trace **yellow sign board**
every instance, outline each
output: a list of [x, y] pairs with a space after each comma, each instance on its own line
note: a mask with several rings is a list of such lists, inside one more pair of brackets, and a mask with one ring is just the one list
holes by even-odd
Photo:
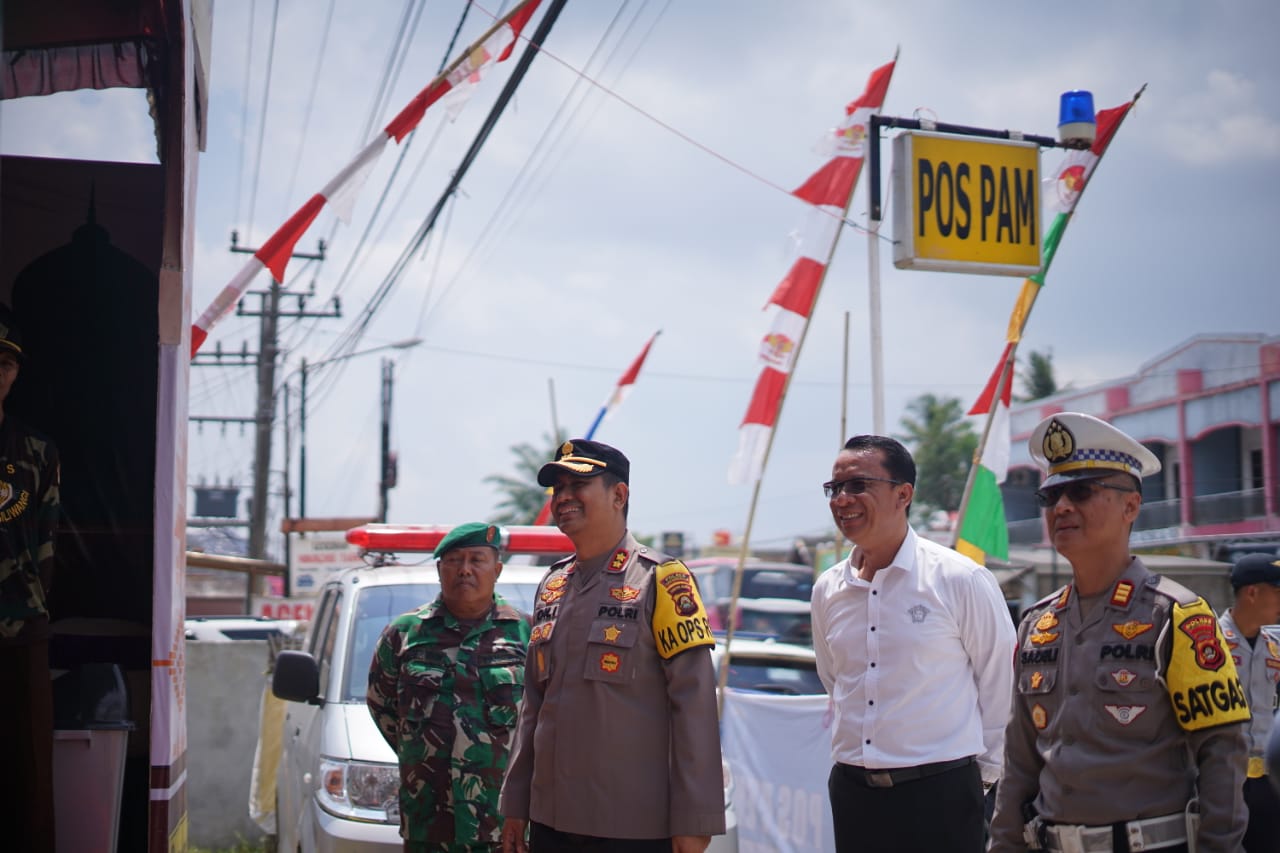
[[1038, 145], [1014, 140], [984, 140], [921, 132], [906, 132], [894, 138], [893, 194], [895, 251], [894, 262], [897, 268], [1020, 276], [1038, 273], [1042, 264], [1042, 232]]

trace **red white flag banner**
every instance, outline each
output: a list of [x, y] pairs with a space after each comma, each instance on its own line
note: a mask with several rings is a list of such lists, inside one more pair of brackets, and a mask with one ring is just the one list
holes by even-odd
[[760, 480], [768, 447], [780, 412], [783, 395], [832, 254], [865, 158], [865, 142], [871, 115], [881, 110], [896, 60], [873, 70], [864, 93], [846, 107], [846, 118], [823, 143], [823, 149], [835, 155], [792, 194], [816, 207], [801, 243], [799, 257], [766, 304], [765, 310], [773, 309], [772, 323], [759, 349], [761, 371], [739, 433], [739, 446], [729, 468], [728, 481], [735, 486]]
[[473, 87], [483, 69], [508, 59], [522, 31], [538, 7], [540, 0], [526, 0], [489, 30], [446, 70], [418, 93], [392, 120], [375, 139], [370, 142], [319, 191], [309, 199], [258, 249], [191, 326], [191, 353], [193, 357], [206, 339], [211, 328], [228, 313], [263, 269], [269, 270], [275, 281], [282, 282], [295, 246], [327, 204], [344, 223], [349, 223], [359, 193], [389, 140], [399, 143], [417, 127], [429, 107], [451, 92], [464, 94]]

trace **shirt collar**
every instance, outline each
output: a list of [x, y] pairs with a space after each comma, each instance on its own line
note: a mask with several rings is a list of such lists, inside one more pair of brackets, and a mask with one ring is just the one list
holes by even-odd
[[[900, 547], [889, 564], [883, 571], [892, 568], [897, 568], [909, 572], [915, 572], [917, 564], [917, 549], [918, 537], [913, 528], [907, 524], [906, 534]], [[850, 582], [857, 580], [857, 572], [856, 568], [861, 551], [855, 543], [845, 563], [845, 581]]]

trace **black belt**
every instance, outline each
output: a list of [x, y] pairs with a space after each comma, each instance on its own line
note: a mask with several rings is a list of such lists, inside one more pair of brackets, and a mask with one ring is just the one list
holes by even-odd
[[975, 760], [973, 755], [958, 759], [902, 768], [872, 769], [846, 764], [837, 764], [841, 771], [869, 787], [886, 788], [935, 775], [972, 764]]

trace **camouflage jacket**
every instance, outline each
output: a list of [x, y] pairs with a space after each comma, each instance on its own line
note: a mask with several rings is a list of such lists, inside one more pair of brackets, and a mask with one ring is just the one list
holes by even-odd
[[55, 531], [60, 512], [57, 450], [51, 442], [6, 415], [0, 425], [0, 642], [21, 642], [47, 630], [47, 588], [52, 576]]
[[407, 841], [451, 846], [500, 841], [501, 823], [498, 798], [524, 684], [524, 661], [531, 628], [524, 616], [495, 594], [495, 609], [481, 622], [469, 627], [460, 623], [439, 600], [397, 618], [382, 632], [370, 667], [367, 705], [381, 733], [397, 754], [401, 773], [400, 806], [401, 834]]

